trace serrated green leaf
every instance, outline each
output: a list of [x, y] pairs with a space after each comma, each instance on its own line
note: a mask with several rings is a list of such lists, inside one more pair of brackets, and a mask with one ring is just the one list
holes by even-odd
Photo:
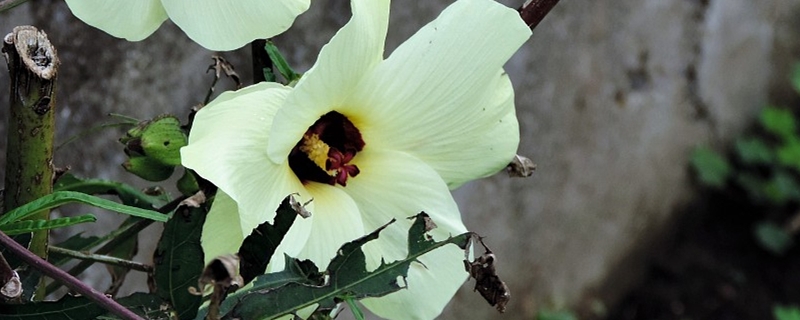
[[751, 165], [766, 165], [770, 164], [774, 161], [775, 156], [771, 148], [761, 139], [754, 137], [745, 137], [737, 140], [735, 144], [738, 157], [743, 163]]
[[800, 309], [796, 306], [791, 306], [773, 305], [773, 315], [776, 320], [800, 320]]
[[779, 226], [769, 221], [764, 221], [757, 224], [754, 231], [757, 239], [762, 247], [775, 254], [782, 255], [792, 246], [793, 242], [791, 235]]
[[256, 227], [250, 235], [246, 237], [238, 252], [240, 263], [239, 273], [246, 284], [253, 280], [256, 276], [264, 274], [267, 266], [275, 251], [294, 222], [298, 214], [292, 207], [290, 203], [291, 195], [284, 199], [276, 211], [276, 215], [274, 221], [274, 225], [266, 222]]
[[[244, 290], [238, 291], [230, 295], [224, 300], [220, 306], [220, 314], [225, 314], [231, 311], [241, 297], [251, 292], [270, 289], [277, 288], [290, 283], [295, 283], [313, 286], [321, 286], [324, 282], [324, 275], [320, 273], [316, 265], [309, 260], [300, 260], [292, 258], [288, 255], [284, 255], [285, 263], [285, 268], [283, 271], [261, 275], [254, 280], [251, 287]], [[201, 320], [205, 319], [208, 312], [208, 306], [204, 305], [200, 310], [194, 320]]]
[[48, 220], [26, 220], [9, 223], [4, 225], [0, 225], [0, 231], [2, 231], [8, 235], [14, 235], [32, 232], [36, 231], [53, 229], [57, 228], [66, 227], [82, 223], [95, 222], [96, 218], [90, 214], [74, 217], [65, 217]]
[[25, 218], [40, 211], [54, 208], [65, 204], [77, 202], [120, 213], [163, 222], [167, 220], [167, 216], [163, 214], [153, 211], [124, 205], [108, 200], [78, 192], [68, 191], [57, 191], [14, 209], [0, 216], [0, 225], [4, 225], [13, 221], [17, 221]]
[[113, 195], [118, 197], [123, 204], [144, 209], [153, 210], [158, 206], [171, 200], [163, 195], [159, 196], [155, 196], [149, 195], [130, 185], [118, 182], [99, 179], [81, 179], [69, 173], [65, 173], [54, 183], [54, 191], [72, 191], [79, 192], [91, 195]]
[[691, 158], [691, 164], [696, 172], [701, 183], [708, 186], [713, 187], [720, 188], [724, 186], [727, 179], [731, 172], [731, 168], [726, 159], [707, 147], [698, 147], [693, 151]]
[[154, 273], [158, 296], [169, 302], [180, 319], [193, 319], [201, 303], [201, 297], [190, 293], [189, 287], [196, 286], [204, 268], [204, 257], [200, 241], [203, 225], [207, 212], [204, 204], [197, 208], [182, 204], [175, 212], [170, 220], [165, 224], [165, 228], [154, 255], [155, 268]]
[[787, 109], [772, 107], [768, 107], [763, 109], [760, 116], [760, 121], [765, 130], [781, 138], [786, 139], [790, 138], [796, 135], [796, 123], [795, 118], [791, 111]]
[[223, 319], [271, 319], [316, 304], [322, 309], [333, 308], [344, 297], [351, 297], [359, 299], [367, 297], [380, 297], [403, 288], [396, 280], [400, 277], [406, 278], [409, 266], [424, 254], [448, 244], [454, 244], [465, 249], [473, 234], [467, 233], [438, 242], [427, 237], [426, 232], [428, 218], [426, 214], [422, 213], [417, 216], [409, 231], [409, 253], [406, 258], [389, 263], [384, 262], [372, 272], [367, 271], [364, 252], [360, 249], [364, 244], [378, 238], [379, 234], [388, 224], [363, 237], [343, 245], [338, 251], [326, 270], [328, 280], [325, 285], [317, 286], [295, 283], [291, 283], [272, 289], [249, 290], [238, 296], [233, 310], [225, 315]]

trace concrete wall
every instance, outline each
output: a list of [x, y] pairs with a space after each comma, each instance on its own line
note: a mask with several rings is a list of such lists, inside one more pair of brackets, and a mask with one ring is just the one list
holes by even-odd
[[[469, 184], [454, 192], [469, 228], [484, 235], [500, 259], [499, 270], [514, 294], [506, 315], [499, 316], [466, 284], [442, 317], [452, 319], [531, 319], [539, 307], [576, 307], [591, 309], [612, 301], [638, 277], [648, 252], [663, 242], [673, 219], [692, 195], [686, 164], [691, 148], [698, 144], [721, 145], [742, 130], [769, 98], [796, 99], [785, 79], [798, 51], [796, 30], [800, 24], [800, 0], [751, 1], [741, 0], [574, 0], [561, 2], [534, 32], [533, 37], [511, 60], [506, 68], [515, 86], [522, 139], [520, 153], [531, 157], [539, 166], [533, 178], [515, 181], [502, 175]], [[115, 112], [146, 119], [165, 112], [184, 116], [189, 107], [201, 101], [211, 79], [205, 72], [212, 54], [189, 41], [174, 25], [167, 23], [146, 41], [133, 43], [117, 40], [76, 20], [61, 1], [35, 1], [0, 15], [0, 33], [4, 34], [16, 25], [31, 24], [47, 31], [61, 58], [58, 129], [60, 141], [108, 119], [106, 113]], [[297, 68], [303, 70], [312, 64], [319, 49], [349, 17], [349, 2], [317, 0], [291, 31], [277, 40]], [[57, 165], [70, 165], [75, 173], [90, 177], [120, 178], [123, 156], [114, 131], [89, 136], [80, 146], [62, 148], [56, 155]], [[387, 51], [391, 50], [448, 4], [445, 0], [411, 1], [395, 0]], [[249, 80], [249, 51], [225, 54], [243, 76]], [[8, 76], [1, 72], [0, 88], [7, 88]], [[127, 177], [127, 181], [143, 187], [149, 184]], [[505, 1], [516, 7], [523, 1]], [[0, 93], [0, 107], [7, 101]], [[2, 124], [7, 113], [0, 110]]]

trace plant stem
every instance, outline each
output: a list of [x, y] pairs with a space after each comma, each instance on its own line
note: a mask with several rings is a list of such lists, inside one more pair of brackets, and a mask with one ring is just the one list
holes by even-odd
[[560, 0], [527, 0], [518, 10], [521, 17], [531, 29], [534, 29], [551, 10], [558, 2]]
[[47, 276], [57, 281], [61, 282], [69, 288], [77, 292], [91, 300], [110, 312], [124, 319], [136, 320], [143, 319], [134, 313], [116, 302], [102, 293], [97, 291], [74, 277], [70, 275], [27, 250], [4, 233], [0, 231], [0, 245], [6, 248], [12, 253], [20, 258], [32, 267], [40, 271]]
[[140, 263], [111, 256], [94, 254], [66, 249], [64, 248], [54, 246], [50, 246], [49, 249], [50, 253], [64, 255], [78, 259], [102, 263], [121, 267], [148, 273], [152, 272], [153, 268], [152, 266]]
[[6, 11], [15, 7], [27, 1], [28, 0], [0, 0], [0, 13]]
[[[55, 49], [50, 43], [45, 33], [30, 26], [14, 27], [13, 32], [4, 37], [2, 52], [6, 59], [10, 76], [10, 109], [8, 121], [5, 180], [5, 197], [3, 213], [22, 205], [52, 193], [54, 172], [53, 159], [53, 148], [55, 119], [54, 114], [57, 71], [59, 62]], [[31, 252], [46, 259], [47, 254], [48, 230], [34, 231], [29, 246]], [[49, 220], [49, 210], [44, 210], [28, 218], [38, 220]], [[42, 299], [44, 291], [38, 289], [37, 298]]]
[[[122, 232], [116, 234], [116, 236], [107, 243], [94, 252], [97, 254], [106, 254], [110, 252], [120, 244], [129, 238], [137, 235], [141, 231], [152, 224], [155, 221], [147, 219], [143, 219], [132, 224]], [[85, 260], [68, 270], [68, 274], [76, 275], [76, 276], [88, 268], [94, 262]], [[159, 212], [166, 214], [174, 210], [180, 202], [187, 198], [185, 197], [180, 197], [158, 209]], [[58, 282], [54, 282], [46, 287], [46, 292], [52, 292], [59, 288], [60, 284]]]

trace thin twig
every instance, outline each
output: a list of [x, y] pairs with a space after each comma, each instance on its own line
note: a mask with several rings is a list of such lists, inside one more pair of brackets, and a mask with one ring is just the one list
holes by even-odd
[[28, 0], [0, 0], [0, 12], [3, 12], [19, 5], [27, 1]]
[[[136, 235], [141, 231], [152, 224], [155, 221], [148, 219], [143, 219], [132, 224], [121, 233], [97, 250], [94, 252], [97, 254], [107, 254], [117, 247], [119, 244]], [[156, 211], [166, 214], [174, 210], [180, 202], [187, 198], [182, 196], [161, 207]], [[79, 274], [91, 266], [93, 262], [84, 260], [69, 270], [68, 273], [75, 275]], [[54, 282], [47, 286], [46, 291], [49, 293], [54, 291], [60, 287], [59, 282]]]
[[49, 246], [50, 253], [55, 254], [59, 254], [82, 260], [97, 262], [121, 267], [148, 273], [153, 272], [153, 267], [149, 265], [144, 264], [107, 255], [91, 254], [93, 253], [82, 252], [54, 246]]
[[533, 30], [551, 10], [558, 2], [560, 0], [527, 0], [518, 10], [523, 21]]
[[61, 282], [66, 286], [93, 301], [110, 312], [124, 319], [135, 320], [143, 319], [105, 295], [58, 268], [32, 253], [16, 242], [0, 230], [0, 245], [8, 249], [8, 251], [15, 255], [32, 267], [40, 271], [45, 275], [57, 281]]

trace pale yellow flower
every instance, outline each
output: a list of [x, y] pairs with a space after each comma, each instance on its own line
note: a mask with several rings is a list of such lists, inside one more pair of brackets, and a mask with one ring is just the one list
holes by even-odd
[[133, 41], [139, 41], [149, 36], [168, 18], [181, 28], [190, 38], [202, 46], [212, 50], [231, 50], [239, 48], [256, 39], [266, 39], [286, 31], [292, 24], [296, 16], [308, 9], [310, 0], [238, 0], [232, 1], [210, 0], [65, 0], [74, 15], [86, 23], [104, 31], [113, 36]]
[[[203, 246], [208, 259], [221, 254], [237, 252], [242, 240], [256, 225], [273, 219], [276, 206], [290, 193], [300, 193], [302, 200], [314, 199], [307, 208], [314, 214], [309, 219], [298, 219], [277, 251], [301, 258], [314, 260], [323, 270], [344, 242], [353, 240], [396, 218], [398, 222], [383, 231], [378, 239], [364, 246], [368, 268], [377, 268], [382, 258], [390, 262], [407, 256], [408, 217], [425, 210], [439, 226], [431, 232], [437, 240], [467, 231], [449, 189], [505, 168], [515, 154], [519, 138], [512, 85], [501, 67], [531, 34], [515, 11], [490, 0], [458, 0], [394, 51], [386, 60], [383, 56], [389, 9], [389, 0], [353, 0], [351, 19], [322, 50], [315, 64], [292, 89], [275, 83], [262, 83], [222, 95], [197, 113], [187, 146], [182, 149], [183, 163], [225, 191], [218, 194], [203, 231]], [[423, 256], [409, 271], [407, 289], [379, 298], [363, 299], [363, 304], [382, 317], [401, 319], [429, 319], [438, 315], [467, 277], [462, 261], [465, 253], [455, 246], [447, 246]], [[282, 259], [273, 259], [271, 270], [281, 269]]]

